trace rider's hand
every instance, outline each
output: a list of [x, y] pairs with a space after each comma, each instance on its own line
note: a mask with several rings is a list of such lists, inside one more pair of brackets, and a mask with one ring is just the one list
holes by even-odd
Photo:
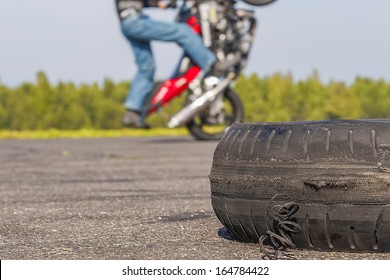
[[158, 7], [162, 9], [167, 9], [168, 8], [168, 4], [166, 2], [162, 1], [158, 1], [157, 4]]

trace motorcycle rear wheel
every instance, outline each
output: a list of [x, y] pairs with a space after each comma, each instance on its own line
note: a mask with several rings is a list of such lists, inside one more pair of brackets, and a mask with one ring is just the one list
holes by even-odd
[[204, 114], [200, 114], [196, 116], [186, 124], [186, 126], [193, 137], [198, 140], [218, 140], [222, 138], [226, 130], [234, 123], [242, 121], [244, 115], [244, 111], [243, 106], [241, 100], [236, 92], [229, 88], [225, 91], [223, 99], [224, 101], [224, 111], [225, 109], [224, 124], [211, 124], [207, 123]]

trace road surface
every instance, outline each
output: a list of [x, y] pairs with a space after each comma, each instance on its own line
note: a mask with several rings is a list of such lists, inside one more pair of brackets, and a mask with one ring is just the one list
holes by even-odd
[[[210, 202], [209, 174], [211, 169], [212, 159], [217, 142], [199, 142], [189, 138], [160, 137], [154, 138], [58, 139], [54, 140], [0, 140], [0, 259], [91, 259], [95, 260], [174, 259], [260, 259], [261, 255], [258, 245], [235, 242], [219, 236], [218, 231], [223, 227], [214, 214]], [[290, 250], [288, 255], [282, 254], [281, 258], [306, 259], [390, 259], [390, 254], [326, 252]]]

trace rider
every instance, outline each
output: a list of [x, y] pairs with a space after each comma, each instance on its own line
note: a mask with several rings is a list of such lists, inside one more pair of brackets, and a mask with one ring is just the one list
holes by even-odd
[[121, 25], [122, 32], [132, 46], [138, 71], [134, 79], [125, 103], [126, 112], [123, 119], [123, 125], [133, 127], [144, 127], [141, 120], [141, 112], [144, 106], [144, 101], [149, 92], [152, 91], [155, 68], [155, 64], [151, 47], [150, 42], [154, 40], [174, 42], [181, 46], [187, 55], [205, 72], [209, 71], [216, 62], [215, 55], [208, 49], [204, 45], [201, 37], [192, 31], [189, 26], [183, 23], [158, 21], [151, 19], [142, 13], [142, 8], [153, 7], [158, 7], [164, 9], [168, 7], [167, 3], [157, 0], [116, 0], [116, 6]]

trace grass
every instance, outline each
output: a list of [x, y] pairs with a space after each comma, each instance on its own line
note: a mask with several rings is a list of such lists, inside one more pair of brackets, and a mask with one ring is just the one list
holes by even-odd
[[4, 130], [0, 130], [0, 139], [46, 139], [69, 138], [91, 138], [114, 137], [141, 137], [164, 136], [185, 136], [189, 134], [187, 129], [183, 127], [184, 128], [171, 129], [165, 128], [139, 129], [129, 129], [107, 130], [95, 130], [91, 129], [73, 130], [59, 130], [53, 129], [41, 131], [22, 131]]

